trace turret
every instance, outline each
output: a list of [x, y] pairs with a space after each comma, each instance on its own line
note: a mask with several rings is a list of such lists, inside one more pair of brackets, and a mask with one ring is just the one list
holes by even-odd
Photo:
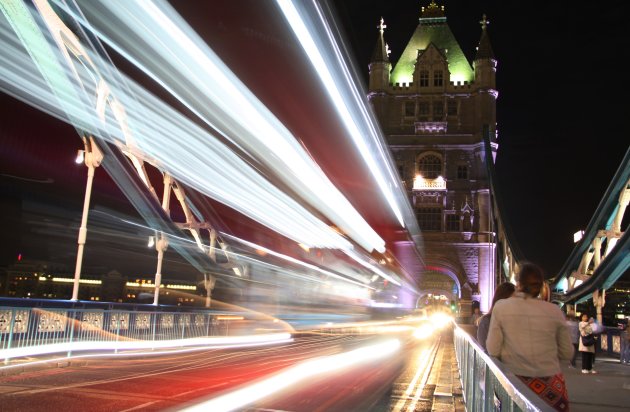
[[379, 34], [376, 45], [369, 66], [369, 92], [386, 90], [389, 85], [391, 66], [388, 55], [389, 51], [385, 42], [383, 34], [386, 26], [382, 17], [380, 23], [377, 27], [379, 30]]
[[473, 64], [475, 75], [475, 82], [478, 86], [492, 89], [496, 89], [496, 68], [497, 64], [487, 31], [487, 26], [489, 22], [484, 14], [480, 23], [482, 27], [482, 32], [477, 51]]
[[485, 14], [480, 22], [482, 29], [481, 37], [479, 43], [473, 65], [475, 77], [475, 87], [477, 91], [475, 99], [477, 108], [478, 130], [483, 134], [487, 133], [492, 141], [496, 141], [496, 100], [498, 96], [498, 92], [496, 88], [496, 68], [497, 64], [488, 34], [487, 27], [489, 23]]

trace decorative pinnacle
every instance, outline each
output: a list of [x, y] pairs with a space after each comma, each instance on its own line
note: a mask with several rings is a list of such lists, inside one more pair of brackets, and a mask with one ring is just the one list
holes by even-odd
[[377, 27], [379, 30], [382, 35], [384, 33], [384, 29], [387, 27], [384, 23], [384, 20], [381, 16], [380, 23]]
[[431, 3], [425, 8], [426, 7], [421, 7], [421, 18], [427, 18], [444, 17], [445, 8], [442, 4], [442, 6], [438, 6], [435, 2], [435, 0], [431, 0]]
[[486, 30], [487, 26], [490, 22], [491, 21], [487, 20], [486, 14], [484, 13], [482, 17], [482, 19], [479, 23], [481, 24], [482, 28], [482, 30]]

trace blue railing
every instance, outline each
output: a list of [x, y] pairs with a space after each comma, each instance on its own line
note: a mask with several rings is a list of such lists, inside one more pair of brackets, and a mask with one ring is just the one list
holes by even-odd
[[623, 331], [625, 332], [620, 333], [620, 362], [623, 364], [630, 365], [630, 337], [628, 331]]
[[512, 373], [506, 370], [500, 361], [487, 355], [471, 336], [459, 327], [455, 325], [454, 336], [455, 350], [460, 371], [460, 377], [467, 411], [483, 412], [488, 411], [531, 411], [550, 412], [555, 411], [534, 393], [517, 377]]
[[[606, 327], [600, 336], [596, 344], [596, 348], [598, 352], [602, 352], [613, 357], [619, 357], [623, 364], [628, 362], [627, 357], [628, 338], [627, 331], [625, 332], [617, 328]], [[622, 355], [626, 355], [625, 359]]]
[[[0, 307], [0, 359], [4, 359], [6, 364], [11, 358], [56, 353], [63, 353], [69, 356], [77, 351], [98, 352], [108, 351], [116, 353], [120, 350], [151, 349], [167, 347], [216, 344], [221, 345], [240, 343], [252, 344], [279, 339], [289, 339], [290, 335], [286, 333], [270, 333], [274, 331], [285, 332], [271, 319], [264, 319], [254, 313], [248, 312], [218, 312], [214, 311], [182, 312], [162, 312], [86, 309], [7, 307]], [[265, 334], [251, 335], [253, 324], [258, 331], [265, 330]]]

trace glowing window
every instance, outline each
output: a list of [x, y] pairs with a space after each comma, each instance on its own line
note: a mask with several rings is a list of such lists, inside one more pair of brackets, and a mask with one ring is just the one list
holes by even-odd
[[434, 179], [442, 174], [442, 164], [441, 159], [434, 155], [428, 155], [421, 158], [418, 163], [419, 172], [423, 178], [428, 179]]

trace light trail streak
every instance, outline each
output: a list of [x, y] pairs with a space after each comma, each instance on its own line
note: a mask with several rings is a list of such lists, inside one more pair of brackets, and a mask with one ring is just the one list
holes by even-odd
[[41, 355], [64, 352], [85, 351], [106, 351], [131, 350], [192, 346], [201, 346], [205, 349], [216, 348], [236, 348], [289, 342], [293, 340], [289, 333], [227, 337], [215, 337], [180, 339], [153, 341], [136, 340], [132, 341], [89, 341], [71, 342], [6, 349], [0, 350], [0, 359], [7, 359], [20, 357]]
[[432, 366], [432, 362], [439, 343], [439, 341], [434, 343], [431, 347], [423, 350], [418, 357], [417, 362], [418, 367], [414, 376], [403, 394], [392, 410], [392, 412], [401, 412], [416, 388], [416, 394], [411, 400], [413, 407], [409, 407], [405, 410], [409, 412], [415, 411], [415, 406], [426, 384]]
[[316, 271], [325, 275], [364, 287], [373, 290], [374, 288], [367, 285], [369, 281], [365, 278], [352, 275], [353, 274], [349, 274], [360, 282], [355, 282], [341, 276], [333, 272], [323, 269], [319, 267], [280, 253], [237, 237], [230, 235], [226, 233], [222, 233], [222, 235], [252, 248], [262, 250], [269, 254], [280, 258], [287, 261]]
[[214, 128], [249, 155], [272, 170], [276, 178], [284, 182], [303, 199], [320, 211], [366, 250], [383, 252], [385, 248], [383, 239], [376, 233], [310, 157], [290, 132], [242, 83], [167, 2], [151, 2], [97, 3], [80, 1], [82, 9], [88, 16], [89, 22], [81, 21], [84, 25], [126, 58], [154, 79], [206, 123]]
[[[45, 364], [52, 364], [73, 359], [92, 358], [119, 358], [143, 356], [155, 356], [175, 354], [184, 354], [212, 349], [227, 349], [235, 347], [227, 345], [223, 346], [219, 345], [209, 347], [205, 346], [201, 346], [182, 349], [177, 349], [141, 351], [134, 350], [129, 352], [107, 353], [89, 354], [73, 355], [33, 361], [29, 361], [27, 365], [31, 366]], [[236, 348], [261, 347], [276, 344], [275, 340], [265, 343], [260, 343], [242, 344]], [[0, 371], [17, 368], [24, 368], [25, 364], [21, 363], [17, 363], [12, 365], [0, 366]], [[293, 343], [294, 339], [290, 339], [285, 342], [280, 341], [276, 343]]]
[[[392, 192], [392, 187], [398, 187], [398, 179], [394, 174], [391, 167], [383, 169], [372, 153], [369, 142], [359, 124], [368, 125], [368, 133], [383, 163], [387, 165], [392, 162], [379, 143], [375, 125], [366, 108], [363, 96], [358, 93], [355, 84], [345, 64], [344, 59], [335, 41], [331, 30], [317, 5], [313, 2], [317, 11], [318, 24], [312, 23], [307, 27], [306, 18], [296, 7], [292, 0], [277, 0], [277, 3], [316, 71], [349, 134], [376, 181], [382, 193], [401, 226], [405, 227], [405, 221], [401, 209]], [[329, 40], [325, 44], [318, 32], [322, 27], [325, 31], [325, 37]], [[344, 92], [351, 93], [351, 97], [343, 97], [340, 88], [340, 84], [345, 86]], [[341, 73], [334, 73], [333, 63], [326, 62], [334, 62], [341, 67]], [[329, 51], [324, 58], [325, 49]], [[350, 113], [352, 109], [356, 109], [354, 113]], [[306, 9], [302, 4], [301, 9]], [[384, 176], [389, 175], [389, 180]]]
[[[131, 153], [136, 169], [142, 169], [137, 160], [147, 161], [193, 188], [235, 209], [296, 242], [315, 247], [341, 249], [364, 267], [397, 285], [402, 285], [398, 280], [363, 259], [354, 252], [351, 244], [293, 199], [287, 196], [213, 136], [124, 76], [98, 55], [78, 54], [76, 39], [67, 44], [80, 64], [72, 63], [68, 50], [62, 48], [62, 58], [29, 49], [31, 59], [36, 55], [39, 70], [45, 77], [49, 71], [59, 78], [78, 78], [84, 91], [96, 100], [96, 110], [92, 109], [70, 92], [64, 93], [69, 86], [53, 87], [56, 83], [47, 76], [43, 82], [19, 44], [3, 26], [2, 38], [7, 45], [7, 71], [0, 71], [5, 91], [50, 114], [121, 146], [123, 151]], [[77, 15], [78, 20], [158, 82], [222, 135], [268, 166], [303, 198], [333, 221], [365, 249], [383, 251], [384, 243], [328, 179], [291, 134], [251, 93], [190, 28], [167, 4], [130, 4], [128, 9], [89, 3], [84, 6], [91, 11], [101, 27], [97, 29]], [[125, 38], [108, 37], [121, 25], [136, 31], [136, 44]], [[160, 62], [172, 72], [154, 72]], [[112, 15], [102, 18], [101, 6]], [[57, 43], [61, 42], [59, 34], [53, 30]], [[61, 67], [55, 59], [67, 63]], [[109, 30], [108, 35], [103, 33], [103, 27]], [[189, 77], [195, 87], [189, 87]], [[61, 108], [54, 101], [62, 101]]]
[[[371, 290], [376, 289], [366, 284], [369, 282], [366, 278], [358, 276], [353, 273], [343, 273], [347, 276], [356, 279], [357, 281], [352, 280], [333, 272], [283, 254], [221, 231], [221, 235], [254, 249], [262, 250], [268, 254], [309, 269], [330, 277]], [[228, 253], [234, 256], [241, 260], [273, 269], [280, 273], [300, 279], [323, 284], [328, 282], [321, 279], [297, 273], [286, 269], [237, 252], [232, 251]], [[108, 216], [121, 221], [127, 224], [149, 230], [152, 229], [148, 226], [101, 212]], [[196, 243], [187, 238], [170, 234], [170, 236], [186, 244], [192, 245]], [[245, 280], [252, 281], [250, 278]]]
[[246, 387], [227, 394], [184, 409], [185, 412], [208, 411], [222, 412], [234, 410], [276, 393], [293, 385], [298, 384], [307, 379], [321, 374], [339, 371], [363, 363], [374, 361], [391, 355], [400, 348], [400, 341], [393, 339], [381, 343], [363, 347], [349, 352], [313, 359], [293, 366], [284, 371]]
[[[110, 87], [126, 110], [127, 121], [134, 134], [138, 150], [144, 160], [158, 166], [188, 185], [213, 198], [249, 216], [270, 228], [297, 242], [327, 248], [351, 249], [352, 245], [293, 199], [282, 192], [208, 132], [202, 129], [129, 79], [124, 88]], [[122, 132], [113, 113], [107, 111], [104, 115], [104, 122], [74, 94], [67, 90], [51, 89], [4, 20], [0, 37], [4, 46], [0, 51], [4, 63], [0, 69], [0, 88], [23, 101], [64, 121], [72, 123], [89, 132], [120, 145], [124, 144]], [[42, 53], [39, 58], [41, 67], [57, 66], [69, 79], [74, 73], [66, 66], [60, 67], [52, 54]], [[90, 72], [78, 71], [88, 94], [94, 96], [98, 94]], [[90, 56], [97, 65], [108, 65], [98, 56]], [[115, 78], [109, 84], [115, 84]]]
[[387, 274], [379, 268], [372, 264], [366, 261], [360, 256], [356, 253], [352, 251], [345, 251], [345, 253], [359, 264], [373, 272], [387, 280], [399, 286], [401, 286], [400, 282], [391, 276]]

